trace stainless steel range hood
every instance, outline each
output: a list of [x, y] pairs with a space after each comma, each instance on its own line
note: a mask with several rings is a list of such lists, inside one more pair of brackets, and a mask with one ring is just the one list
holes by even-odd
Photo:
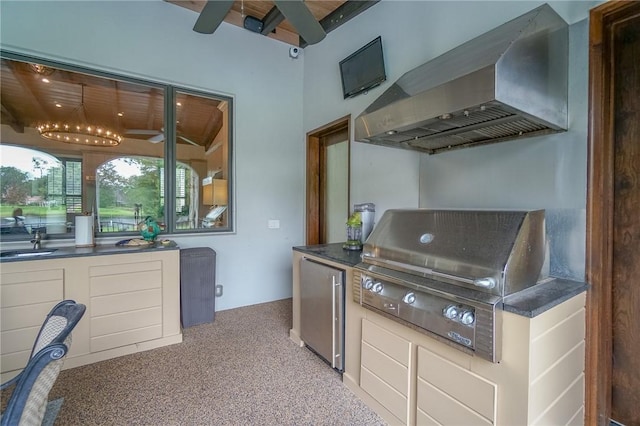
[[447, 150], [567, 130], [568, 25], [550, 6], [545, 4], [474, 39], [406, 73], [365, 110], [355, 121], [355, 139], [362, 142], [420, 151], [432, 154]]

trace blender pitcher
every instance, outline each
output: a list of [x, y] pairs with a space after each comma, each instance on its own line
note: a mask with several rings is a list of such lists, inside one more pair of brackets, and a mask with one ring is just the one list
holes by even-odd
[[347, 241], [343, 244], [343, 248], [349, 250], [362, 250], [362, 222], [360, 212], [354, 212], [347, 221]]

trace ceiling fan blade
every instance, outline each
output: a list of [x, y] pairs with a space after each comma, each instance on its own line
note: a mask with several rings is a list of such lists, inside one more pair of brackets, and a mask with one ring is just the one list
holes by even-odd
[[152, 143], [156, 143], [163, 142], [165, 138], [165, 137], [164, 133], [158, 133], [160, 134], [156, 134], [156, 135], [149, 138], [147, 140]]
[[207, 1], [198, 18], [193, 28], [194, 31], [204, 34], [210, 34], [214, 33], [229, 11], [233, 3], [233, 0], [211, 0]]
[[318, 43], [324, 39], [326, 35], [325, 31], [302, 0], [275, 0], [275, 4], [289, 22], [293, 25], [300, 35], [309, 45]]
[[177, 137], [192, 145], [196, 146], [200, 146], [199, 144], [184, 136], [180, 135], [177, 136]]
[[128, 129], [126, 130], [125, 130], [124, 134], [135, 135], [157, 135], [162, 133], [162, 131], [155, 130], [149, 129]]

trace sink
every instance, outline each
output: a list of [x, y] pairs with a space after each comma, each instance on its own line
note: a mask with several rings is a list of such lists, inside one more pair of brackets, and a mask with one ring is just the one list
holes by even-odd
[[14, 250], [0, 252], [0, 258], [20, 258], [37, 257], [46, 256], [54, 253], [57, 249], [40, 249], [36, 250], [32, 249]]

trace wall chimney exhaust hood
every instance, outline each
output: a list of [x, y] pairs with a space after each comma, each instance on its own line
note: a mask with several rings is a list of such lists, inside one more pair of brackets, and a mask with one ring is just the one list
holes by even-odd
[[549, 6], [545, 4], [482, 35], [465, 43], [406, 73], [355, 119], [355, 140], [379, 145], [416, 150], [432, 154], [448, 150], [563, 131], [567, 130], [568, 28], [567, 23]]

